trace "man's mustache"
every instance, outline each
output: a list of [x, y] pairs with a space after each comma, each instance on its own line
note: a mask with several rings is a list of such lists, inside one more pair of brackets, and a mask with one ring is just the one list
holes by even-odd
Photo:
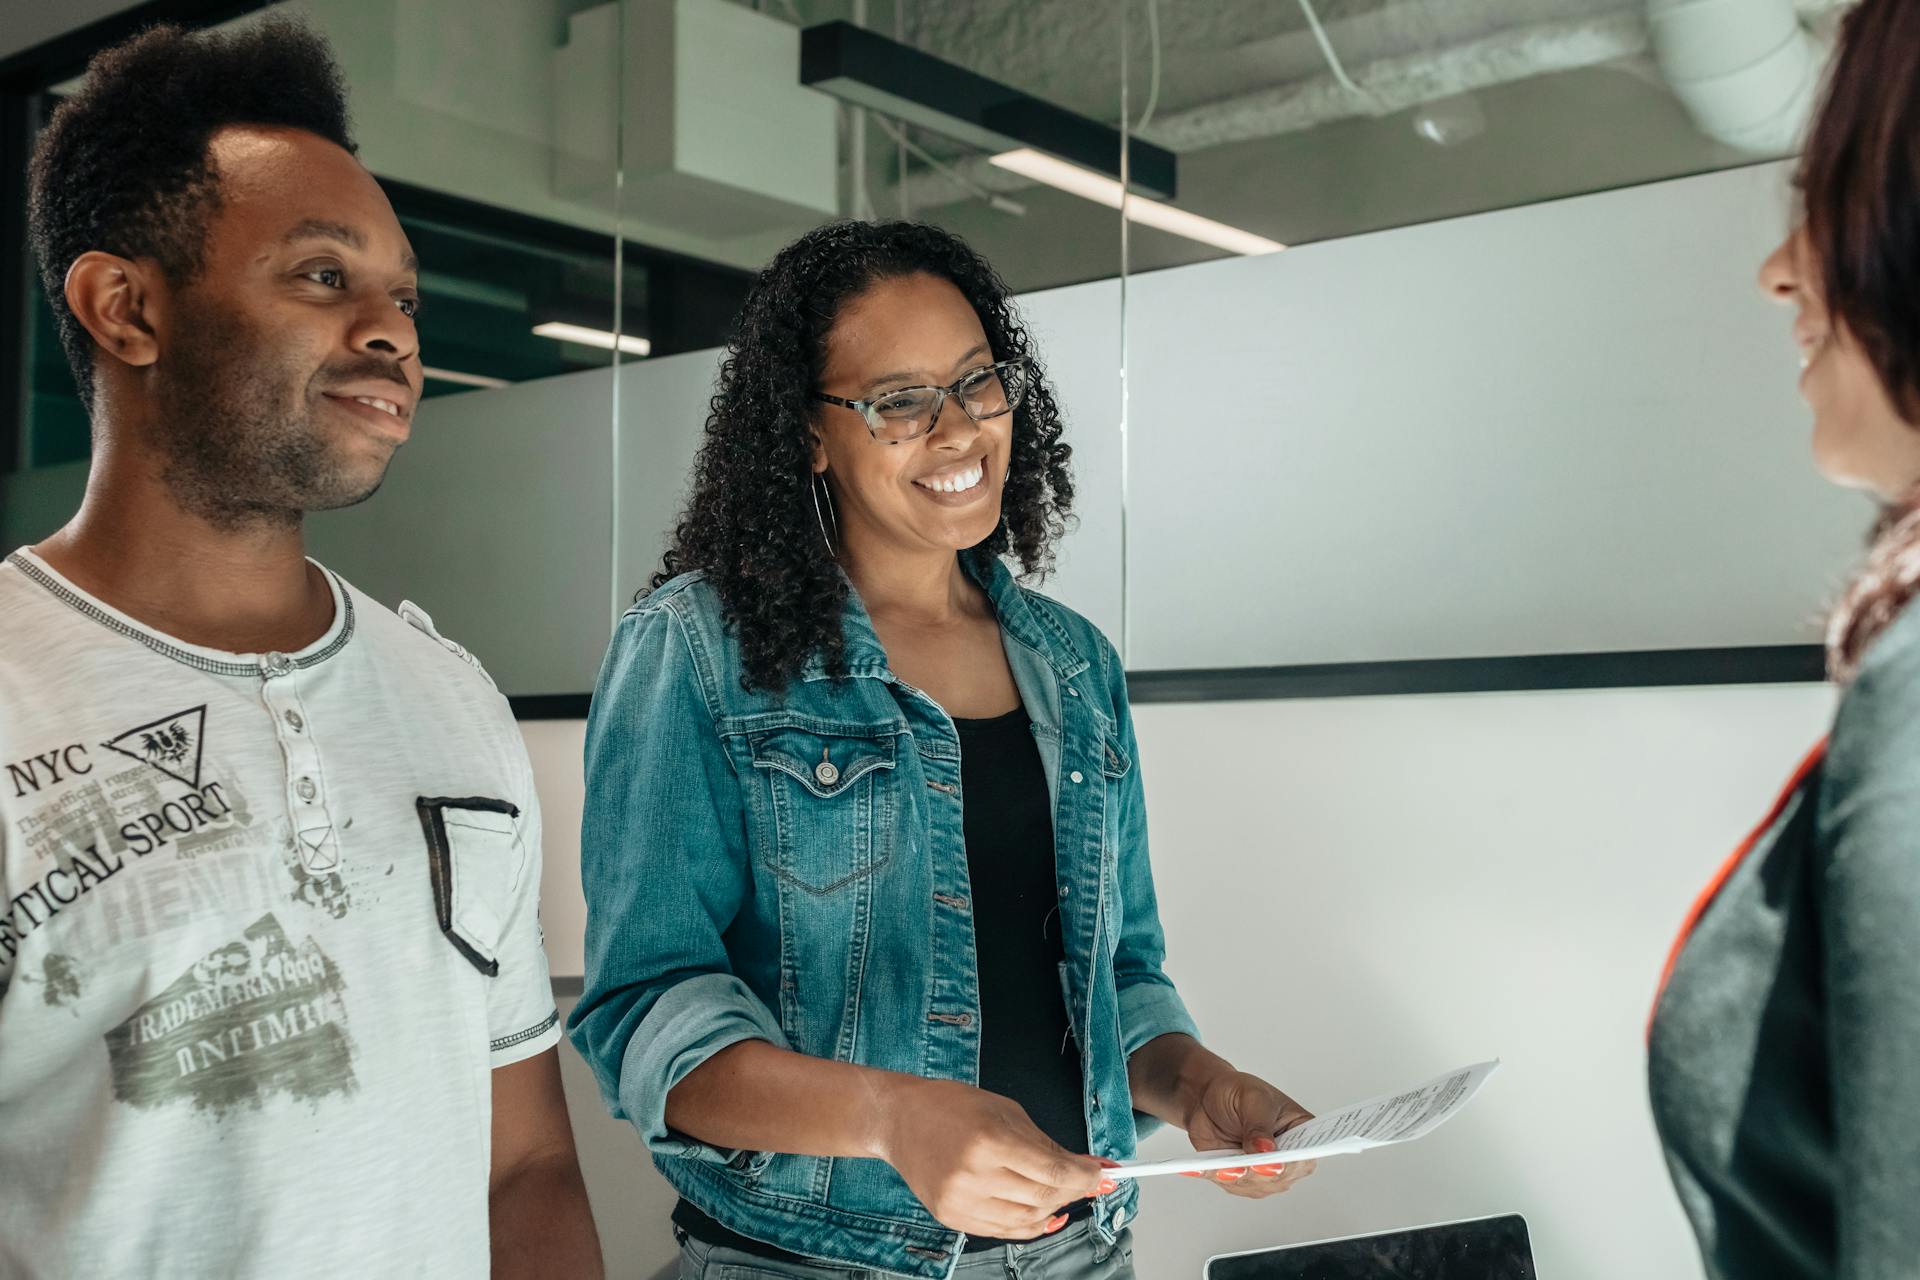
[[372, 356], [325, 366], [315, 375], [314, 383], [322, 388], [364, 381], [389, 381], [403, 387], [411, 394], [413, 389], [401, 362]]

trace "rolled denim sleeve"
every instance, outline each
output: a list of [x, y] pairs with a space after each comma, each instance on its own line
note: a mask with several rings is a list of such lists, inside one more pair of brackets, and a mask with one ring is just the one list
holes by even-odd
[[[1120, 813], [1117, 870], [1121, 921], [1114, 962], [1122, 1052], [1128, 1058], [1154, 1038], [1181, 1032], [1199, 1040], [1199, 1030], [1164, 968], [1166, 945], [1159, 915], [1149, 853], [1148, 826], [1143, 782], [1123, 667], [1116, 652], [1102, 639], [1101, 661], [1115, 715], [1115, 730], [1119, 745], [1133, 765], [1116, 783]], [[1158, 1128], [1161, 1122], [1136, 1110], [1136, 1129], [1142, 1136]]]
[[697, 1158], [758, 1172], [771, 1156], [716, 1148], [669, 1130], [665, 1116], [668, 1092], [720, 1049], [753, 1038], [788, 1047], [775, 1015], [733, 971], [722, 939], [750, 891], [745, 816], [739, 786], [717, 731], [686, 628], [667, 600], [633, 611], [622, 619], [602, 669], [588, 720], [585, 749], [586, 798], [582, 826], [582, 875], [587, 908], [584, 990], [568, 1022], [572, 1041], [592, 1067], [610, 1112], [633, 1123], [656, 1158]]

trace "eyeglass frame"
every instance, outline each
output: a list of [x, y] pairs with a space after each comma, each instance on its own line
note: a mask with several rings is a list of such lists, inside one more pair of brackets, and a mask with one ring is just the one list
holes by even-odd
[[[946, 400], [954, 397], [968, 418], [977, 423], [999, 418], [1015, 411], [1024, 399], [1029, 384], [1023, 383], [1019, 395], [1008, 395], [1008, 409], [983, 417], [976, 417], [957, 394], [961, 384], [987, 370], [992, 370], [1005, 386], [1006, 380], [1001, 370], [1016, 368], [1031, 377], [1031, 359], [1020, 356], [971, 370], [946, 386], [918, 385], [893, 388], [871, 400], [848, 399], [817, 390], [811, 394], [816, 400], [855, 410], [859, 413], [876, 442], [892, 445], [910, 442], [930, 434], [943, 412]], [[893, 440], [881, 440], [873, 411], [880, 400], [912, 391], [930, 391], [938, 394], [925, 428], [913, 435]]]

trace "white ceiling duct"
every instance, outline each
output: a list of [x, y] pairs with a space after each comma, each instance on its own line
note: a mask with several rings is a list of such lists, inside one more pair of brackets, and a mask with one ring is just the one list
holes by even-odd
[[[1703, 135], [1762, 156], [1792, 151], [1815, 97], [1828, 41], [1821, 35], [1854, 0], [1448, 0], [1347, 0], [1325, 27], [1363, 93], [1355, 94], [1333, 77], [1294, 5], [1264, 0], [1222, 0], [1191, 8], [1194, 21], [1171, 28], [1167, 53], [1169, 81], [1200, 82], [1200, 68], [1220, 67], [1229, 92], [1209, 100], [1169, 91], [1176, 104], [1160, 110], [1142, 136], [1179, 154], [1284, 135], [1355, 117], [1380, 116], [1531, 78], [1596, 66], [1618, 67], [1672, 87]], [[915, 9], [915, 41], [971, 66], [990, 66], [1011, 83], [1044, 84], [1046, 94], [1097, 117], [1112, 94], [1112, 67], [1095, 58], [1060, 61], [1059, 48], [1086, 46], [1109, 11], [1079, 0], [1017, 0], [1003, 22], [981, 23], [972, 7], [929, 5]], [[1028, 183], [978, 157], [942, 155], [946, 171], [919, 172], [908, 179], [910, 203], [918, 209], [980, 194], [1019, 191]]]
[[1792, 153], [1812, 112], [1827, 50], [1798, 19], [1793, 0], [1649, 0], [1647, 20], [1651, 45], [1661, 71], [1699, 129], [1707, 136], [1760, 157]]

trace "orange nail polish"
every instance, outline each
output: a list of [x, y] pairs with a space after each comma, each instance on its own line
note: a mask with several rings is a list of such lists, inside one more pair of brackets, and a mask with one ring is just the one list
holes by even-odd
[[1049, 1219], [1045, 1227], [1045, 1233], [1050, 1234], [1056, 1232], [1066, 1225], [1068, 1215], [1060, 1214]]
[[1217, 1177], [1222, 1181], [1236, 1181], [1245, 1176], [1247, 1170], [1242, 1168], [1220, 1170]]
[[1098, 1185], [1097, 1194], [1102, 1195], [1108, 1195], [1118, 1190], [1118, 1183], [1111, 1180], [1104, 1180]]

